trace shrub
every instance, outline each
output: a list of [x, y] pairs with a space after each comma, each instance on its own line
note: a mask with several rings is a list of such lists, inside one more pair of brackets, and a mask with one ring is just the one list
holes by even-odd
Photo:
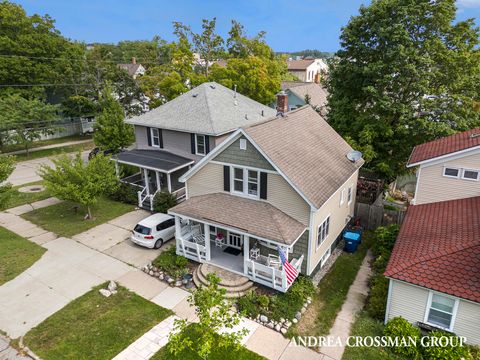
[[[445, 332], [441, 331], [432, 331], [425, 337], [430, 339], [423, 339], [422, 343], [429, 346], [422, 346], [423, 356], [425, 360], [448, 360], [467, 359], [469, 355], [469, 351], [466, 345], [459, 346], [460, 342], [459, 338], [450, 333]], [[452, 336], [457, 339], [453, 339], [445, 346], [440, 346], [437, 341], [443, 337], [451, 338]]]
[[468, 345], [467, 347], [469, 351], [469, 355], [470, 355], [468, 359], [475, 360], [479, 360], [480, 358], [480, 346], [476, 346]]
[[259, 295], [257, 299], [257, 302], [258, 304], [261, 308], [268, 309], [268, 307], [270, 303], [270, 298], [266, 295]]
[[[419, 346], [421, 334], [419, 329], [408, 322], [408, 321], [401, 317], [396, 317], [388, 321], [388, 322], [384, 329], [384, 335], [393, 338], [404, 338], [407, 342], [407, 346], [391, 347], [392, 351], [400, 355], [405, 356], [410, 359], [417, 359], [421, 358], [418, 344]], [[415, 339], [416, 346], [408, 346], [408, 339], [413, 339], [411, 338]]]
[[163, 191], [161, 191], [155, 195], [153, 207], [154, 211], [158, 213], [167, 213], [167, 212], [171, 207], [175, 206], [177, 202], [175, 196], [167, 192]]
[[261, 309], [259, 305], [258, 300], [259, 296], [252, 290], [249, 290], [245, 296], [241, 297], [237, 300], [237, 304], [239, 311], [250, 317], [255, 318], [262, 313]]
[[307, 297], [312, 296], [315, 292], [315, 288], [311, 280], [307, 277], [300, 275], [291, 286], [286, 293], [273, 296], [270, 301], [270, 317], [275, 320], [279, 320], [281, 318], [292, 319], [298, 311], [300, 311]]
[[375, 257], [382, 255], [390, 254], [393, 248], [397, 236], [400, 228], [398, 224], [392, 224], [384, 227], [380, 227], [375, 230], [375, 241], [372, 247], [372, 252]]
[[177, 255], [176, 252], [175, 246], [172, 246], [171, 248], [163, 252], [153, 261], [153, 265], [157, 267], [171, 276], [177, 278], [186, 272], [186, 267], [188, 263], [188, 259], [182, 256]]
[[370, 280], [370, 287], [371, 287], [368, 300], [366, 306], [366, 311], [371, 317], [380, 321], [384, 320], [385, 313], [388, 293], [388, 286], [389, 280], [382, 275], [377, 275]]
[[121, 183], [118, 189], [114, 192], [110, 194], [109, 193], [109, 198], [112, 200], [121, 202], [129, 204], [136, 205], [138, 201], [137, 194], [137, 192], [133, 186], [123, 183]]

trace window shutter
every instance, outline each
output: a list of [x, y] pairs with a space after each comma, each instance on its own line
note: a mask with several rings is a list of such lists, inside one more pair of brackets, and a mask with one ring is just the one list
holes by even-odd
[[230, 192], [230, 166], [225, 165], [224, 168], [224, 191], [229, 192]]
[[266, 200], [267, 198], [267, 173], [263, 172], [261, 172], [260, 175], [260, 198]]
[[196, 153], [195, 148], [195, 134], [192, 133], [191, 136], [191, 153], [194, 154]]
[[152, 146], [151, 131], [150, 127], [148, 127], [146, 128], [147, 132], [147, 138], [148, 146]]
[[210, 151], [209, 136], [207, 135], [205, 135], [205, 154], [208, 154]]
[[158, 129], [159, 135], [159, 147], [161, 148], [165, 147], [163, 145], [163, 136], [162, 129]]

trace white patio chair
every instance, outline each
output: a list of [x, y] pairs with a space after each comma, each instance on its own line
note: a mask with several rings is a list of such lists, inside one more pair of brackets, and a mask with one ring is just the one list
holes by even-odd
[[226, 242], [225, 244], [225, 237], [216, 237], [215, 240], [215, 246], [220, 248], [224, 248], [222, 247], [225, 246]]
[[280, 259], [279, 257], [275, 255], [269, 254], [268, 257], [267, 262], [268, 260], [268, 266], [277, 268], [278, 269], [280, 268], [282, 264]]

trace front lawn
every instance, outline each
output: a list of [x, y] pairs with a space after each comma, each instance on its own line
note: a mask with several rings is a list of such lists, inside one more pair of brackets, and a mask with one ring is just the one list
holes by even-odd
[[86, 210], [76, 204], [69, 202], [64, 202], [40, 209], [35, 210], [22, 215], [21, 216], [45, 229], [54, 233], [60, 236], [70, 237], [113, 219], [130, 211], [134, 210], [134, 206], [114, 201], [104, 198], [100, 198], [97, 203], [92, 208], [93, 220], [84, 220]]
[[25, 239], [10, 231], [0, 226], [0, 285], [14, 278], [28, 268], [40, 258], [46, 250], [42, 247]]
[[51, 197], [51, 195], [47, 189], [43, 190], [44, 191], [36, 192], [26, 193], [18, 191], [19, 188], [32, 185], [41, 185], [44, 183], [41, 181], [20, 185], [13, 188], [11, 194], [6, 202], [3, 207], [0, 207], [0, 211], [7, 209], [12, 208], [23, 205], [28, 204]]
[[289, 335], [294, 336], [323, 336], [328, 335], [337, 315], [345, 301], [348, 291], [356, 276], [366, 254], [374, 238], [373, 233], [366, 231], [362, 237], [362, 242], [356, 252], [352, 254], [344, 253], [340, 255], [330, 270], [320, 282], [318, 288], [317, 292], [313, 297], [312, 303], [307, 310], [298, 324], [294, 325], [289, 331]]
[[[247, 360], [256, 360], [265, 359], [265, 358], [243, 347], [237, 349], [229, 347], [223, 348], [215, 347], [208, 357], [209, 360], [222, 360], [226, 359]], [[176, 359], [187, 360], [201, 360], [201, 358], [191, 350], [187, 349], [176, 355], [173, 355], [169, 350], [169, 344], [159, 350], [150, 360], [172, 360]], [[187, 329], [190, 339], [194, 339], [197, 337], [195, 323], [187, 327]]]
[[[360, 359], [379, 360], [383, 360], [387, 359], [394, 360], [406, 360], [406, 358], [394, 354], [388, 349], [380, 347], [349, 347], [347, 346], [343, 355], [342, 360], [356, 360]], [[363, 338], [370, 336], [373, 337], [383, 335], [384, 324], [383, 323], [368, 316], [367, 312], [361, 312], [357, 318], [351, 329], [350, 336], [359, 336]]]
[[79, 298], [73, 301], [28, 332], [24, 339], [24, 343], [34, 352], [44, 360], [55, 359], [92, 359], [101, 360], [111, 359], [154, 326], [173, 313], [137, 295], [122, 287], [117, 288], [119, 292], [107, 298], [98, 293], [98, 288], [107, 286], [104, 284], [93, 289]]

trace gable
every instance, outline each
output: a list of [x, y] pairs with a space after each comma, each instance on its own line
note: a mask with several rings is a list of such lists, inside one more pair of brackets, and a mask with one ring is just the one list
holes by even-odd
[[[216, 156], [212, 160], [224, 163], [233, 164], [244, 166], [251, 167], [273, 171], [275, 170], [268, 160], [256, 149], [254, 145], [243, 136], [241, 136], [223, 150]], [[247, 146], [245, 150], [240, 149], [240, 140], [246, 141]]]

